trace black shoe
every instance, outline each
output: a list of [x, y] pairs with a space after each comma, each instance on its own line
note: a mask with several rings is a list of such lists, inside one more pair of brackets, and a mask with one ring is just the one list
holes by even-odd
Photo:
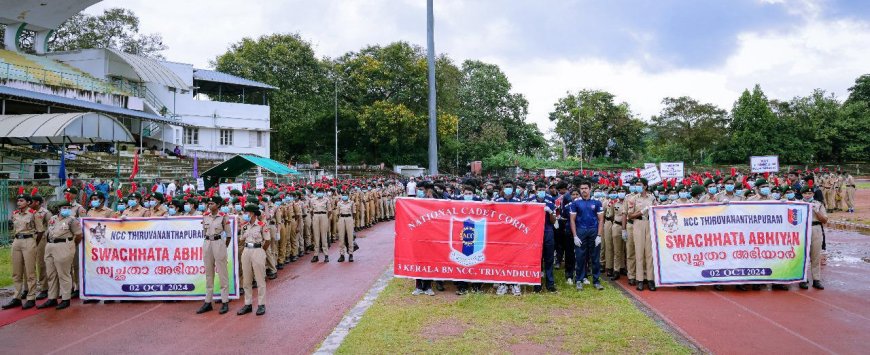
[[213, 310], [212, 304], [210, 303], [204, 303], [196, 312], [196, 314], [201, 314]]
[[555, 286], [548, 286], [547, 289], [548, 292], [553, 293], [557, 292], [557, 290]]
[[229, 310], [228, 302], [224, 303], [223, 304], [222, 302], [221, 307], [219, 311], [219, 314], [224, 314], [228, 312]]
[[752, 289], [755, 291], [761, 290], [762, 289], [762, 285], [760, 284], [754, 284], [753, 286], [752, 284]]
[[22, 310], [26, 310], [35, 307], [35, 301], [33, 300], [27, 300], [22, 306]]
[[83, 304], [94, 304], [99, 303], [99, 300], [91, 299], [87, 299], [83, 301]]
[[647, 281], [649, 290], [652, 291], [656, 291], [657, 288], [656, 287], [654, 281]]
[[58, 303], [56, 300], [52, 299], [51, 299], [36, 307], [38, 309], [42, 309], [50, 307], [54, 307], [58, 305]]
[[620, 279], [620, 274], [617, 272], [616, 271], [610, 279], [612, 281], [616, 281]]
[[266, 310], [265, 307], [265, 305], [258, 305], [258, 307], [256, 313], [257, 316], [264, 315]]
[[329, 262], [329, 259], [328, 255], [324, 255], [324, 259], [323, 262], [325, 263]]
[[318, 262], [319, 260], [319, 258], [316, 254], [311, 260], [312, 263]]
[[294, 256], [290, 258], [290, 262], [296, 262], [299, 258], [300, 257]]
[[561, 264], [559, 263], [555, 263], [554, 265], [554, 269], [559, 270], [557, 269], [561, 269]]
[[542, 290], [542, 286], [540, 285], [535, 285], [533, 288], [533, 292], [536, 293], [540, 293]]
[[628, 283], [628, 285], [632, 286], [636, 285], [636, 281], [633, 279], [629, 278]]
[[800, 281], [799, 286], [801, 289], [805, 289], [805, 290], [809, 288], [809, 286], [807, 282], [801, 282]]
[[771, 287], [775, 290], [777, 290], [788, 291], [789, 289], [788, 285], [784, 284], [775, 284]]
[[117, 301], [113, 300], [104, 300], [103, 303], [105, 304], [109, 304], [114, 303]]
[[283, 263], [279, 263], [276, 267], [276, 269], [281, 270], [285, 269], [284, 268], [284, 264]]
[[36, 300], [40, 300], [45, 299], [48, 297], [47, 291], [42, 291], [36, 296]]
[[620, 274], [624, 276], [625, 276], [629, 275], [627, 273], [627, 269], [623, 268], [620, 269]]
[[0, 308], [5, 309], [3, 310], [21, 306], [22, 304], [21, 300], [17, 298], [14, 298], [9, 301], [9, 302], [5, 304], [1, 307]]
[[643, 281], [637, 281], [637, 285], [636, 289], [639, 291], [643, 291], [644, 290], [644, 286], [645, 282]]
[[714, 285], [714, 289], [717, 291], [725, 291], [725, 287], [722, 285]]
[[748, 291], [748, 287], [745, 285], [736, 285], [736, 289], [742, 291]]
[[244, 307], [240, 309], [237, 313], [237, 315], [242, 315], [247, 314], [252, 312], [252, 306], [250, 305], [245, 305]]
[[436, 281], [435, 283], [435, 287], [437, 291], [442, 292], [445, 290], [444, 285], [442, 281]]
[[267, 274], [267, 279], [272, 280], [278, 278], [277, 273], [272, 273], [268, 275]]
[[349, 254], [348, 261], [350, 262], [354, 262], [354, 259], [352, 253], [350, 256]]
[[253, 282], [252, 283], [252, 289], [257, 289], [258, 287], [258, 285], [256, 281], [255, 281]]
[[244, 288], [240, 288], [239, 291], [239, 293], [242, 297], [245, 293], [245, 292]]
[[824, 290], [824, 288], [820, 281], [816, 280], [814, 280], [812, 284], [812, 287], [820, 290]]
[[339, 259], [336, 261], [340, 263], [345, 261], [345, 257], [344, 255], [340, 255]]
[[468, 293], [467, 289], [459, 289], [456, 291], [456, 295], [466, 295]]
[[70, 305], [70, 301], [68, 300], [62, 300], [56, 307], [55, 306], [56, 310], [61, 310], [69, 307]]
[[79, 298], [79, 291], [77, 290], [73, 290], [71, 294], [71, 298]]
[[613, 270], [611, 269], [606, 269], [605, 272], [606, 276], [611, 277], [613, 276]]

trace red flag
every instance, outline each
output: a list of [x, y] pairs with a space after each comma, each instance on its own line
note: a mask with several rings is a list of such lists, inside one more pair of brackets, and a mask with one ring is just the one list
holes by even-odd
[[137, 151], [134, 155], [132, 171], [129, 180], [133, 180], [138, 173], [139, 171], [139, 155]]
[[132, 182], [131, 185], [130, 193], [137, 192], [137, 190], [138, 186], [137, 186], [136, 182]]
[[640, 168], [636, 168], [636, 175], [638, 178], [641, 177], [641, 170]]
[[67, 178], [66, 183], [67, 188], [72, 187], [73, 183], [72, 179], [68, 179]]
[[736, 168], [732, 167], [730, 169], [730, 174], [733, 178], [736, 174]]

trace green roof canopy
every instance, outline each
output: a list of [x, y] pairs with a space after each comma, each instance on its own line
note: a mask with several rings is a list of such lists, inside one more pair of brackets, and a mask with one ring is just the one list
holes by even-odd
[[231, 158], [201, 174], [207, 188], [216, 184], [220, 178], [234, 178], [241, 175], [253, 167], [258, 166], [280, 176], [287, 175], [302, 175], [297, 170], [293, 169], [282, 163], [271, 159], [253, 155], [237, 155]]

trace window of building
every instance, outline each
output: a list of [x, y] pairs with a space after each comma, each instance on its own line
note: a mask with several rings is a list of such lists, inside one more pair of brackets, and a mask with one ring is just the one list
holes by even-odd
[[187, 145], [198, 145], [199, 143], [199, 135], [198, 128], [194, 128], [186, 127], [184, 129], [184, 144]]
[[257, 131], [256, 138], [256, 147], [262, 147], [263, 145], [264, 135], [262, 131]]
[[233, 130], [226, 130], [222, 129], [221, 131], [220, 129], [220, 145], [228, 146], [233, 145]]

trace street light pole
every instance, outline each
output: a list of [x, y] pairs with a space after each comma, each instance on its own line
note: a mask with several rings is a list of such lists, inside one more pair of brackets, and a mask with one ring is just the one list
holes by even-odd
[[338, 102], [337, 98], [338, 88], [338, 75], [335, 79], [334, 101], [335, 119], [334, 117], [335, 133], [335, 160], [334, 175], [334, 179], [338, 179]]
[[428, 147], [429, 169], [430, 175], [438, 175], [437, 146], [437, 131], [435, 77], [434, 31], [433, 0], [427, 0], [427, 29], [428, 69], [429, 97], [428, 114], [429, 112], [429, 138]]
[[581, 112], [581, 107], [580, 96], [578, 93], [577, 100], [578, 122], [578, 141], [580, 153], [580, 166], [581, 172], [583, 169], [583, 148], [582, 135]]

